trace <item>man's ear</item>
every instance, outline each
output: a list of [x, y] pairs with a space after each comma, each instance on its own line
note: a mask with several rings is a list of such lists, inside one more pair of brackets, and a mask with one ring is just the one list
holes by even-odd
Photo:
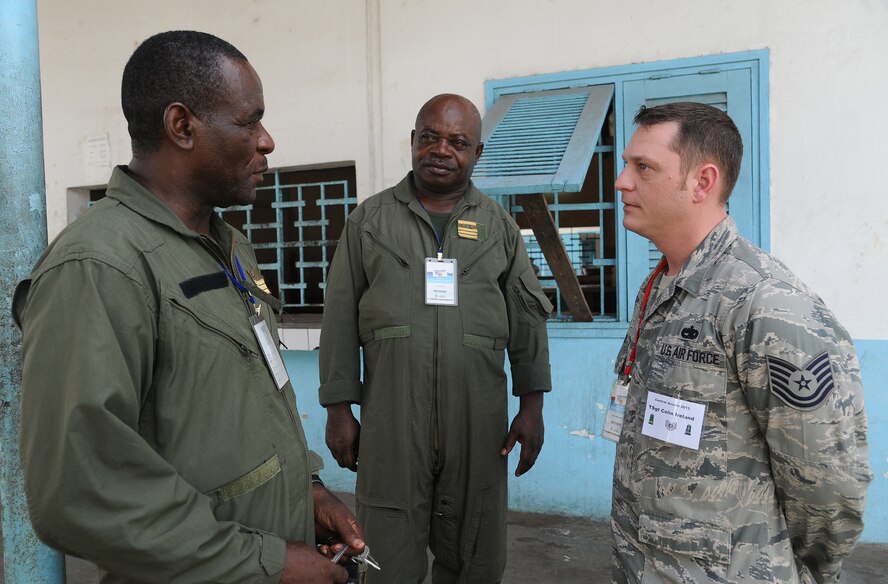
[[190, 109], [185, 105], [179, 102], [175, 102], [168, 105], [165, 110], [163, 119], [165, 131], [168, 138], [173, 144], [182, 149], [187, 150], [193, 149], [194, 145], [194, 125], [196, 118]]
[[411, 149], [413, 145], [415, 137], [415, 129], [413, 130], [411, 130], [410, 141]]
[[476, 160], [480, 158], [482, 154], [484, 146], [484, 142], [479, 142], [478, 146], [476, 147], [475, 156]]
[[718, 168], [715, 164], [706, 162], [700, 165], [697, 170], [696, 175], [696, 184], [693, 195], [695, 203], [701, 203], [712, 197], [718, 197], [720, 188], [720, 173]]

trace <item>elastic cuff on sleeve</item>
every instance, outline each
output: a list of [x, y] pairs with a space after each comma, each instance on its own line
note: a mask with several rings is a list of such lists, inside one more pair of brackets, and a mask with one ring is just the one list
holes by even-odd
[[547, 363], [521, 363], [511, 366], [512, 392], [514, 396], [519, 396], [536, 391], [543, 391], [547, 392], [551, 390], [551, 380], [550, 365]]
[[319, 393], [320, 405], [326, 406], [344, 402], [353, 403], [360, 403], [361, 399], [362, 385], [359, 380], [341, 380], [329, 382], [320, 386]]

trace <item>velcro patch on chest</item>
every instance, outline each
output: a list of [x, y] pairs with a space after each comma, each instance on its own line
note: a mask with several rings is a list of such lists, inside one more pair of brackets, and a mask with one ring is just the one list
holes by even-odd
[[194, 277], [186, 280], [179, 283], [179, 286], [186, 298], [191, 298], [201, 293], [228, 287], [229, 282], [225, 273], [220, 271], [215, 273]]
[[771, 391], [789, 406], [801, 410], [814, 410], [821, 406], [828, 395], [834, 388], [834, 379], [828, 352], [824, 351], [810, 360], [807, 364], [799, 367], [785, 360], [770, 356], [766, 356]]

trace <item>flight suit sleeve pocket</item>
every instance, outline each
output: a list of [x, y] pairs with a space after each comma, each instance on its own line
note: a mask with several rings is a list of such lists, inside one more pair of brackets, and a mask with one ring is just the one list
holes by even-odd
[[553, 309], [553, 306], [544, 293], [532, 269], [528, 267], [519, 277], [514, 289], [523, 307], [523, 313], [526, 319], [532, 326], [536, 326], [546, 320]]
[[651, 514], [639, 515], [639, 540], [651, 548], [670, 555], [690, 557], [701, 560], [705, 563], [725, 566], [730, 563], [731, 553], [731, 532], [716, 525], [665, 514]]

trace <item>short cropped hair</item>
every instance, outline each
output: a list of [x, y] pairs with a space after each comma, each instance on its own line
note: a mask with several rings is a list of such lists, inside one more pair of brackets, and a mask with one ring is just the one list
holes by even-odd
[[735, 124], [727, 114], [712, 106], [694, 102], [674, 102], [651, 107], [642, 106], [635, 115], [634, 122], [641, 127], [648, 127], [667, 122], [676, 122], [679, 127], [670, 148], [680, 156], [682, 173], [686, 176], [692, 167], [704, 161], [714, 162], [719, 168], [723, 177], [722, 203], [727, 201], [738, 179], [742, 160], [743, 146], [740, 134]]
[[149, 37], [137, 48], [127, 63], [123, 73], [121, 99], [123, 111], [126, 119], [134, 153], [149, 153], [158, 149], [164, 140], [164, 112], [170, 103], [181, 102], [201, 119], [211, 117], [223, 89], [224, 81], [222, 70], [223, 58], [246, 61], [246, 57], [231, 44], [210, 34], [193, 31], [169, 31]]

